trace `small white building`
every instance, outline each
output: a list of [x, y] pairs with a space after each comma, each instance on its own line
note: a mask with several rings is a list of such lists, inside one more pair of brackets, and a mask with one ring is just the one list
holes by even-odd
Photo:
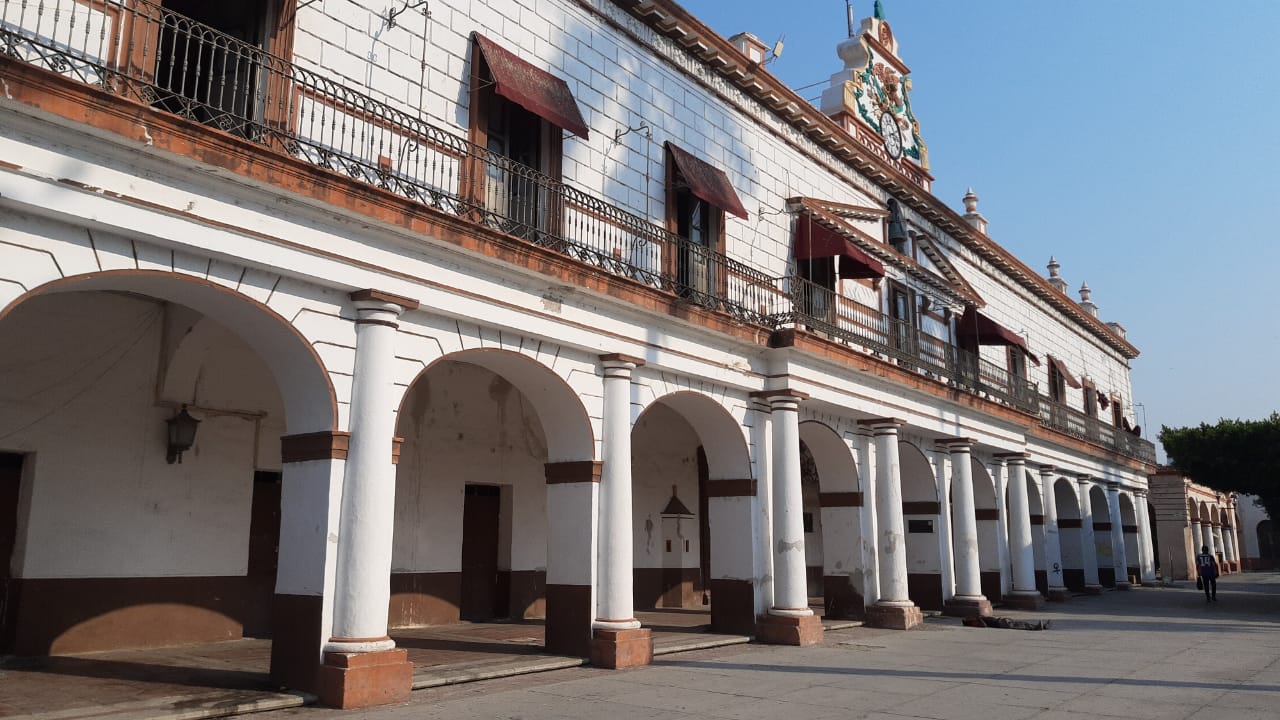
[[652, 642], [635, 609], [680, 605], [709, 610], [712, 630], [805, 645], [822, 636], [817, 612], [909, 629], [926, 609], [976, 614], [1155, 578], [1146, 492], [1155, 450], [1133, 427], [1130, 364], [1139, 354], [1118, 323], [1103, 321], [1086, 288], [1072, 298], [1054, 260], [1045, 278], [994, 241], [972, 191], [959, 211], [930, 193], [932, 176], [898, 29], [876, 11], [841, 42], [818, 108], [768, 73], [765, 47], [747, 33], [727, 41], [671, 0], [438, 0], [428, 3], [81, 0], [0, 0], [0, 569], [0, 652], [39, 655], [270, 636], [274, 681], [346, 707], [394, 700], [409, 693], [409, 662], [391, 637], [398, 628], [492, 618], [544, 619], [547, 651], [582, 655], [609, 667], [647, 663]]

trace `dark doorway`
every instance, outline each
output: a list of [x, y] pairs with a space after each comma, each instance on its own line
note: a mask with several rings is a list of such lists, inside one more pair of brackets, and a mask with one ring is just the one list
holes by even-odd
[[1259, 546], [1259, 555], [1264, 569], [1271, 569], [1280, 566], [1280, 533], [1275, 531], [1272, 521], [1268, 519], [1260, 522], [1256, 529]]
[[710, 595], [709, 582], [711, 574], [711, 532], [709, 518], [708, 485], [709, 481], [709, 470], [706, 456], [703, 446], [698, 446], [697, 453], [698, 487], [699, 495], [698, 502], [700, 555], [699, 560], [699, 590], [702, 595], [702, 605], [710, 605]]
[[243, 633], [247, 637], [270, 637], [270, 619], [277, 573], [280, 519], [281, 473], [274, 471], [256, 471], [254, 476], [248, 556], [247, 593]]
[[18, 454], [0, 453], [0, 654], [12, 652], [16, 627], [16, 610], [17, 600], [12, 575], [13, 554], [16, 543], [16, 534], [23, 456]]
[[460, 614], [463, 620], [481, 621], [494, 619], [497, 615], [499, 575], [498, 567], [501, 496], [501, 487], [484, 485], [466, 485], [464, 501]]

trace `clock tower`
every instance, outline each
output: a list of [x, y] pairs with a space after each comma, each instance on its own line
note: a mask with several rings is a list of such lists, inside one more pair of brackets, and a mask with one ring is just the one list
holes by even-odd
[[911, 88], [910, 70], [898, 55], [898, 40], [885, 16], [881, 0], [876, 0], [873, 14], [855, 27], [853, 5], [847, 2], [849, 36], [837, 46], [837, 53], [844, 63], [844, 68], [831, 76], [830, 86], [823, 92], [820, 107], [862, 145], [894, 166], [927, 191], [931, 182], [927, 148], [921, 136], [919, 123], [913, 113], [909, 96]]

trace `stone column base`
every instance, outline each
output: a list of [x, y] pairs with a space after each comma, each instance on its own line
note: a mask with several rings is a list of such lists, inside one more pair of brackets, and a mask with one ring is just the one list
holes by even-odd
[[1115, 585], [1116, 590], [1124, 591], [1128, 591], [1132, 589], [1132, 585], [1128, 582], [1118, 581]]
[[798, 617], [766, 615], [758, 619], [755, 630], [755, 637], [758, 642], [781, 645], [808, 646], [819, 644], [823, 639], [825, 631], [820, 618], [815, 615], [802, 616]]
[[942, 613], [947, 616], [956, 617], [989, 616], [993, 614], [992, 604], [984, 595], [974, 597], [954, 597], [944, 603]]
[[1068, 600], [1071, 594], [1068, 588], [1064, 587], [1050, 587], [1048, 593], [1048, 600], [1052, 602], [1064, 602]]
[[325, 653], [325, 663], [319, 669], [317, 694], [324, 705], [341, 709], [361, 708], [403, 702], [409, 699], [412, 687], [412, 663], [407, 660], [407, 652], [401, 648], [383, 651], [363, 653]]
[[1104, 592], [1104, 588], [1100, 585], [1096, 584], [1091, 585], [1087, 583], [1084, 587], [1084, 593], [1088, 595], [1100, 595]]
[[648, 665], [653, 661], [653, 644], [651, 630], [647, 628], [625, 630], [614, 630], [596, 629], [591, 640], [590, 649], [590, 661], [593, 666], [610, 669], [623, 669]]
[[908, 606], [887, 606], [878, 604], [867, 607], [865, 625], [872, 627], [901, 630], [908, 630], [923, 623], [923, 616], [920, 608], [914, 605]]
[[1033, 591], [1015, 591], [1003, 597], [1003, 604], [1007, 607], [1015, 609], [1028, 610], [1043, 610], [1045, 602], [1044, 598], [1039, 592]]

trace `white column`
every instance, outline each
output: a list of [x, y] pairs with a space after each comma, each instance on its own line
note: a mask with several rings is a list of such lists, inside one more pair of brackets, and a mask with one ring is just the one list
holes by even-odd
[[876, 605], [895, 607], [914, 607], [908, 592], [904, 523], [902, 508], [901, 474], [898, 447], [898, 430], [903, 421], [885, 420], [870, 426], [873, 434], [876, 458], [875, 479], [875, 507], [878, 525], [877, 551], [880, 585]]
[[1190, 523], [1192, 541], [1194, 546], [1192, 554], [1200, 554], [1201, 546], [1205, 545], [1201, 523], [1193, 519]]
[[1101, 591], [1098, 563], [1098, 555], [1094, 527], [1094, 520], [1092, 508], [1091, 490], [1093, 486], [1090, 476], [1080, 475], [1077, 480], [1079, 491], [1079, 499], [1081, 522], [1081, 537], [1083, 565], [1086, 592], [1096, 593]]
[[804, 541], [799, 428], [799, 404], [807, 395], [793, 391], [781, 391], [768, 397], [772, 412], [774, 468], [773, 489], [774, 540], [773, 544], [774, 578], [774, 602], [768, 611], [771, 615], [801, 617], [813, 615], [808, 603]]
[[1232, 520], [1228, 526], [1228, 533], [1231, 539], [1234, 560], [1237, 571], [1243, 571], [1243, 549], [1238, 532], [1238, 514], [1235, 509], [1238, 505], [1233, 505], [1229, 512], [1229, 516]]
[[935, 493], [940, 501], [939, 505], [937, 541], [939, 546], [940, 578], [944, 603], [952, 599], [957, 594], [956, 557], [955, 541], [951, 507], [953, 489], [948, 479], [955, 471], [948, 468], [953, 464], [947, 446], [941, 445], [928, 455], [935, 474]]
[[1215, 544], [1213, 550], [1214, 555], [1219, 559], [1219, 564], [1221, 565], [1226, 556], [1224, 539], [1220, 523], [1215, 523], [1212, 529], [1212, 534]]
[[624, 630], [640, 628], [633, 609], [634, 541], [632, 529], [631, 382], [633, 370], [644, 363], [638, 359], [620, 355], [606, 355], [601, 357], [603, 369], [603, 405], [601, 458], [602, 462], [599, 492], [599, 539], [598, 543], [596, 617], [592, 627], [607, 630]]
[[863, 505], [861, 509], [862, 547], [862, 561], [864, 569], [864, 580], [863, 597], [866, 604], [873, 604], [880, 596], [880, 578], [878, 552], [878, 522], [876, 508], [876, 483], [874, 470], [878, 465], [878, 459], [873, 456], [873, 445], [872, 434], [861, 429], [855, 440], [858, 456], [858, 466], [863, 494]]
[[387, 632], [394, 517], [395, 470], [392, 460], [396, 405], [393, 371], [398, 315], [417, 306], [415, 302], [373, 291], [362, 291], [352, 294], [356, 311], [356, 343], [349, 413], [350, 436], [343, 487], [335, 585], [333, 626], [325, 651], [350, 653], [388, 650], [395, 647]]
[[1061, 541], [1056, 504], [1056, 494], [1054, 483], [1056, 468], [1050, 465], [1040, 465], [1039, 470], [1040, 483], [1044, 509], [1044, 521], [1046, 568], [1049, 598], [1055, 600], [1066, 600], [1070, 594], [1065, 585], [1062, 566]]
[[1013, 588], [1010, 594], [1011, 599], [1021, 598], [1025, 601], [1035, 603], [1031, 598], [1040, 598], [1035, 582], [1035, 568], [1026, 477], [1026, 467], [1027, 455], [1022, 453], [1003, 455], [1006, 460], [1008, 471], [1008, 491], [1010, 538], [1010, 550], [1013, 568]]
[[773, 534], [772, 461], [772, 416], [768, 402], [761, 398], [753, 398], [751, 408], [754, 418], [751, 436], [755, 453], [755, 471], [757, 480], [756, 513], [757, 530], [754, 557], [755, 573], [755, 617], [764, 614], [774, 603], [774, 573], [772, 543]]
[[1108, 505], [1111, 518], [1111, 537], [1116, 583], [1116, 589], [1129, 589], [1126, 548], [1124, 540], [1124, 526], [1120, 508], [1118, 482], [1109, 481], [1107, 485]]
[[1156, 582], [1155, 561], [1147, 497], [1147, 491], [1136, 491], [1135, 496], [1135, 504], [1138, 518], [1140, 561], [1140, 581], [1145, 584], [1152, 584]]
[[997, 459], [989, 466], [995, 489], [997, 512], [997, 545], [1000, 570], [1000, 591], [1002, 595], [1011, 591], [1011, 565], [1008, 526], [1005, 488], [1006, 484], [1006, 471], [1004, 459]]
[[[972, 475], [971, 452], [973, 440], [962, 438], [946, 443], [950, 454], [952, 505], [950, 514], [954, 516], [955, 601], [969, 605], [981, 605], [988, 602], [982, 592], [981, 583], [981, 570]], [[944, 503], [942, 515], [948, 514]]]

